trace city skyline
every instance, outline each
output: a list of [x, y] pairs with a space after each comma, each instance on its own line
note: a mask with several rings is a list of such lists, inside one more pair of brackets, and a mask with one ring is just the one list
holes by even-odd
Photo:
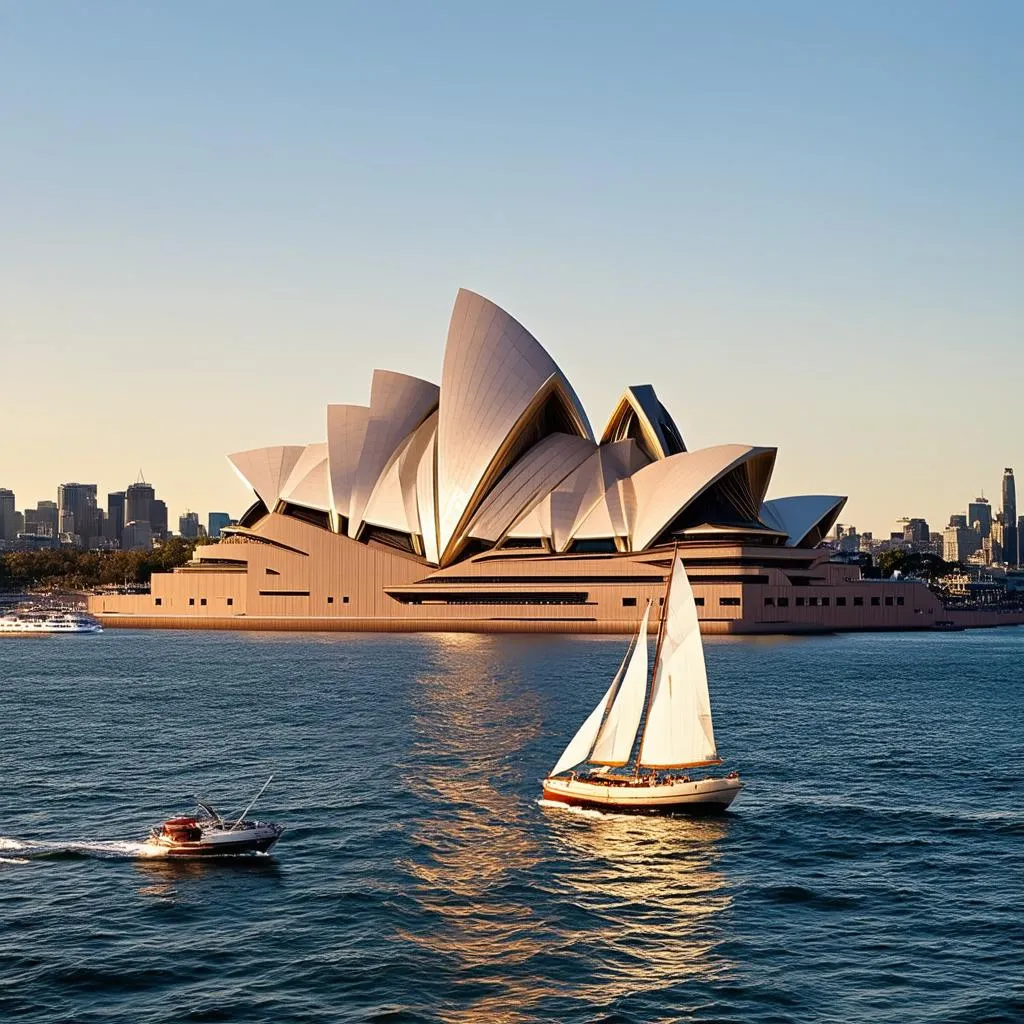
[[629, 384], [653, 383], [694, 448], [736, 440], [780, 447], [772, 495], [820, 490], [851, 496], [843, 518], [880, 534], [905, 514], [941, 525], [980, 491], [997, 496], [999, 467], [1024, 465], [1024, 443], [1013, 399], [1024, 378], [1024, 346], [1019, 345], [1023, 145], [1016, 108], [1024, 77], [1014, 50], [1024, 12], [1005, 3], [974, 10], [909, 4], [828, 11], [790, 3], [788, 17], [745, 3], [725, 11], [653, 4], [638, 12], [567, 5], [491, 13], [458, 3], [439, 8], [363, 9], [312, 3], [299, 15], [250, 4], [240, 35], [236, 7], [165, 11], [118, 4], [96, 11], [24, 5], [7, 12], [0, 54], [15, 102], [2, 101], [9, 141], [0, 206], [7, 243], [0, 252], [0, 339], [12, 381], [0, 481], [30, 503], [55, 496], [56, 483], [86, 478], [106, 490], [140, 464], [159, 483], [173, 517], [188, 507], [244, 510], [245, 496], [222, 453], [323, 437], [317, 410], [331, 403], [364, 403], [371, 369], [401, 367], [436, 383], [441, 375], [434, 340], [443, 334], [454, 290], [465, 285], [518, 312], [573, 380], [592, 419], [602, 420], [618, 395], [622, 352], [638, 371]]

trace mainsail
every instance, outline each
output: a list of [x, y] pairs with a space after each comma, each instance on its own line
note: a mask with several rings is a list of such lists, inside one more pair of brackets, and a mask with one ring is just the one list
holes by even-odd
[[661, 641], [639, 758], [639, 765], [652, 768], [676, 768], [718, 763], [717, 749], [714, 738], [706, 670], [694, 596], [681, 559], [676, 556], [669, 586], [669, 597]]
[[621, 685], [610, 710], [601, 727], [589, 759], [593, 763], [618, 766], [628, 763], [642, 715], [647, 690], [648, 660], [647, 630], [651, 606], [648, 602], [639, 628], [637, 641], [624, 672]]

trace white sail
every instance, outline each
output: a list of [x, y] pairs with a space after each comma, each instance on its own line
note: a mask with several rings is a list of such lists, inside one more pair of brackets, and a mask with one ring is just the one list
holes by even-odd
[[577, 732], [550, 773], [551, 777], [557, 775], [586, 760], [592, 748], [609, 702], [619, 682], [622, 670], [620, 669], [607, 692]]
[[706, 670], [694, 596], [681, 559], [676, 558], [672, 574], [663, 638], [654, 671], [654, 678], [639, 760], [641, 766], [669, 768], [693, 766], [717, 762]]
[[599, 733], [589, 760], [595, 763], [618, 766], [626, 764], [629, 760], [642, 714], [647, 690], [648, 660], [647, 630], [651, 606], [649, 601], [639, 628], [637, 642], [627, 665], [618, 693]]

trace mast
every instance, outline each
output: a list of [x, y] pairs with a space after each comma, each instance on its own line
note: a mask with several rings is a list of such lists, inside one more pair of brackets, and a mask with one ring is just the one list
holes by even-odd
[[639, 752], [643, 747], [644, 738], [646, 734], [650, 711], [651, 695], [651, 682], [656, 676], [661, 653], [670, 606], [670, 600], [672, 584], [678, 549], [678, 540], [673, 545], [673, 554], [670, 563], [668, 580], [662, 613], [659, 623], [659, 629], [653, 666], [648, 682], [647, 695], [647, 701], [640, 734], [640, 739], [634, 772], [635, 777], [639, 775], [640, 765], [640, 756]]

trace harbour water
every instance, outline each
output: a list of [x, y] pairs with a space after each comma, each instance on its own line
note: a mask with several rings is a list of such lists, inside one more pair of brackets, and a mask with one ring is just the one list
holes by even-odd
[[[1024, 1020], [1024, 628], [942, 635], [906, 634], [706, 642], [718, 746], [749, 784], [728, 816], [707, 820], [624, 818], [538, 807], [539, 781], [606, 686], [624, 651], [625, 639], [437, 635], [383, 636], [108, 631], [101, 636], [3, 641], [0, 655], [0, 1021], [50, 1022], [311, 1021], [577, 1022], [778, 1021], [998, 1022]], [[165, 863], [131, 856], [148, 828], [201, 794], [236, 812], [271, 771], [277, 776], [257, 811], [288, 826], [274, 856], [231, 863]]]

